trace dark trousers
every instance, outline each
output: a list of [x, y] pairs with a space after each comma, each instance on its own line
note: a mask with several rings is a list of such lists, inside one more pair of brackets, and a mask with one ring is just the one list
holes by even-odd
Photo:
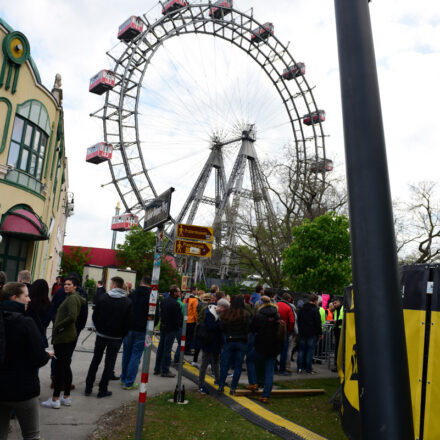
[[[53, 358], [51, 358], [50, 371], [51, 371], [50, 375], [51, 379], [54, 378], [55, 364], [55, 359]], [[77, 339], [75, 340], [73, 344], [72, 355], [76, 347], [79, 337], [79, 332], [77, 335]], [[70, 364], [71, 362], [72, 358], [71, 360], [70, 358]]]
[[195, 322], [193, 323], [187, 323], [186, 332], [185, 352], [185, 354], [189, 354], [191, 349], [193, 348], [194, 331], [197, 323]]
[[339, 328], [334, 328], [335, 344], [335, 350], [334, 363], [335, 367], [337, 366], [337, 362], [338, 350], [340, 338], [341, 329]]
[[70, 366], [71, 362], [71, 358], [76, 344], [76, 342], [72, 342], [70, 343], [66, 343], [54, 344], [54, 351], [56, 359], [54, 366], [54, 388], [53, 397], [59, 397], [62, 389], [64, 389], [64, 395], [70, 395], [70, 391], [72, 382], [72, 371]]
[[165, 374], [169, 373], [169, 369], [171, 362], [171, 351], [173, 343], [176, 337], [177, 337], [178, 331], [174, 331], [167, 332], [161, 331], [160, 334], [160, 339], [158, 348], [156, 354], [156, 360], [154, 369], [154, 373], [157, 374], [161, 373]]
[[86, 388], [90, 391], [93, 387], [93, 385], [96, 378], [96, 374], [105, 350], [106, 352], [104, 368], [99, 386], [99, 392], [106, 392], [108, 389], [108, 384], [112, 376], [117, 356], [122, 343], [122, 339], [113, 339], [102, 337], [97, 335], [96, 338], [93, 357], [89, 368], [86, 380]]

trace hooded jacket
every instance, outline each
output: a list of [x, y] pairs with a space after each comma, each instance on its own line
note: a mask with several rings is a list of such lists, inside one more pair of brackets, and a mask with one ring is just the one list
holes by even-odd
[[199, 340], [201, 348], [204, 352], [210, 353], [219, 354], [223, 345], [223, 336], [220, 318], [217, 310], [217, 306], [213, 305], [207, 306], [204, 322], [201, 325], [201, 329], [203, 329], [203, 335], [206, 337], [201, 337], [202, 332], [201, 330]]
[[319, 311], [316, 305], [309, 302], [304, 305], [298, 314], [298, 322], [299, 334], [300, 338], [306, 338], [314, 336], [318, 336], [322, 334], [322, 330], [321, 319]]
[[146, 328], [147, 320], [149, 309], [150, 287], [144, 286], [138, 286], [132, 294], [131, 292], [128, 297], [132, 302], [132, 310], [131, 315], [130, 330], [141, 332], [146, 332]]
[[101, 297], [97, 302], [92, 316], [97, 332], [98, 336], [118, 339], [122, 339], [128, 332], [130, 327], [132, 310], [132, 302], [126, 295], [125, 289], [115, 288], [102, 295]]
[[86, 300], [79, 295], [75, 290], [73, 293], [69, 294], [59, 307], [55, 317], [52, 333], [52, 344], [69, 343], [74, 342], [78, 336], [76, 325], [77, 320], [81, 310], [81, 307], [86, 304]]
[[24, 315], [25, 311], [25, 305], [15, 301], [3, 301], [0, 311], [3, 315], [5, 338], [5, 361], [0, 366], [0, 401], [24, 401], [39, 396], [40, 392], [40, 386], [37, 370], [46, 364], [51, 356], [46, 352], [37, 327], [33, 319]]
[[280, 316], [278, 312], [278, 308], [272, 303], [265, 303], [260, 306], [251, 324], [251, 330], [255, 335], [255, 340], [254, 347], [256, 352], [263, 356], [270, 357], [276, 357], [281, 351], [282, 341], [278, 339], [279, 324]]

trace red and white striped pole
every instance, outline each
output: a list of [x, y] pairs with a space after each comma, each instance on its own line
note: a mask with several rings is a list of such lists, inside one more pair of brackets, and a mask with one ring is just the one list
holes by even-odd
[[[187, 300], [184, 304], [184, 313], [181, 339], [180, 348], [179, 362], [178, 375], [176, 388], [175, 399], [176, 402], [183, 402], [182, 389], [182, 376], [183, 368], [184, 356], [186, 337], [187, 318], [188, 310], [188, 303]], [[190, 295], [186, 294], [185, 299]]]
[[160, 268], [164, 234], [163, 230], [163, 226], [159, 226], [157, 231], [156, 244], [153, 267], [149, 307], [147, 322], [145, 344], [142, 367], [141, 381], [139, 389], [139, 396], [135, 436], [135, 440], [142, 440], [143, 420], [144, 422], [145, 405], [147, 394], [147, 385], [149, 377], [149, 371], [152, 347], [152, 341], [154, 329], [154, 320], [156, 311], [156, 307], [158, 295], [158, 287], [160, 276]]

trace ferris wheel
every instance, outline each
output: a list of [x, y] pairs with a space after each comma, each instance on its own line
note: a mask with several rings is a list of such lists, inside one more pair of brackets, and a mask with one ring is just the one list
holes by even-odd
[[[230, 155], [232, 165], [223, 167], [223, 187], [220, 196], [224, 196], [227, 185], [227, 174], [234, 172], [233, 149], [246, 134], [246, 140], [254, 142], [261, 139], [269, 155], [288, 144], [295, 155], [299, 178], [308, 170], [316, 185], [324, 185], [326, 172], [333, 170], [333, 163], [326, 156], [323, 126], [325, 112], [317, 106], [312, 90], [305, 77], [305, 63], [295, 60], [286, 46], [276, 37], [274, 23], [257, 21], [252, 10], [244, 12], [237, 9], [232, 0], [193, 4], [183, 0], [170, 0], [155, 6], [159, 16], [154, 19], [149, 16], [152, 10], [141, 16], [132, 16], [121, 25], [117, 36], [120, 42], [107, 53], [112, 66], [100, 72], [90, 80], [90, 92], [105, 96], [103, 105], [91, 115], [103, 121], [103, 141], [88, 149], [87, 161], [94, 163], [107, 162], [110, 170], [111, 182], [116, 189], [128, 216], [138, 216], [148, 203], [165, 189], [167, 180], [160, 170], [160, 162], [186, 164], [180, 175], [166, 176], [175, 188], [183, 187], [182, 194], [194, 193], [191, 187], [206, 159], [220, 145], [225, 146], [226, 158]], [[180, 201], [181, 215], [185, 207], [184, 198]], [[250, 136], [249, 126], [256, 127]], [[228, 206], [219, 200], [216, 205]], [[228, 52], [234, 53], [233, 62]], [[255, 179], [255, 171], [250, 179]]]

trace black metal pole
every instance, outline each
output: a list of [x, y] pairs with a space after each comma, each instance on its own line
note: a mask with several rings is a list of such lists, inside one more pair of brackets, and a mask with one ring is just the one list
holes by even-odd
[[399, 293], [398, 270], [390, 190], [376, 66], [369, 11], [367, 0], [335, 0], [346, 159], [349, 199], [357, 344], [358, 352], [360, 406], [363, 440], [414, 440], [408, 368], [401, 298]]

